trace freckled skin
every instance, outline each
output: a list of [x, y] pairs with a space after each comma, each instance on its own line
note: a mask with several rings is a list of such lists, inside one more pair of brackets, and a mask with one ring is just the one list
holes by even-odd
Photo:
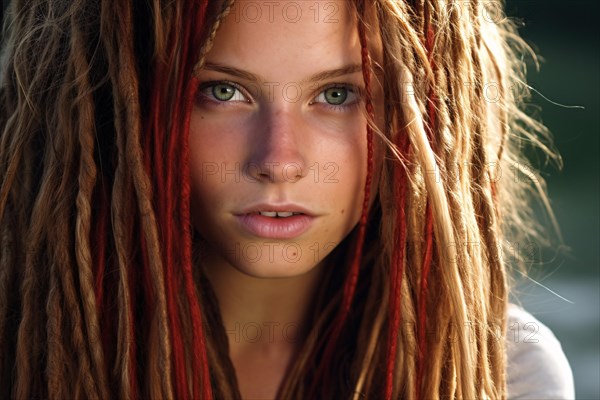
[[[264, 81], [250, 81], [225, 72], [206, 69], [199, 72], [200, 96], [191, 116], [189, 141], [192, 192], [191, 205], [193, 224], [205, 243], [201, 264], [218, 298], [224, 326], [229, 333], [246, 322], [259, 327], [278, 322], [280, 327], [295, 326], [303, 333], [314, 290], [322, 283], [321, 273], [326, 267], [326, 257], [355, 227], [361, 216], [367, 165], [366, 119], [363, 113], [365, 103], [350, 96], [335, 109], [324, 93], [333, 86], [364, 88], [361, 66], [361, 50], [354, 17], [346, 10], [347, 2], [283, 2], [277, 4], [302, 6], [302, 18], [292, 23], [275, 13], [275, 19], [264, 18], [252, 22], [229, 15], [218, 30], [213, 47], [206, 57], [207, 65], [224, 65], [262, 77]], [[303, 340], [300, 333], [296, 341], [282, 340], [281, 334], [271, 343], [264, 334], [258, 342], [241, 341], [229, 334], [229, 351], [243, 398], [274, 398], [293, 357], [300, 349]], [[252, 235], [237, 225], [234, 214], [257, 202], [298, 204], [317, 216], [309, 230], [293, 240], [268, 240]], [[358, 71], [312, 83], [303, 83], [314, 74], [341, 68], [350, 64], [358, 64]], [[316, 4], [339, 7], [333, 23], [324, 23], [322, 19], [315, 19], [311, 9]], [[383, 127], [383, 96], [381, 87], [374, 78], [372, 87], [377, 124]], [[381, 144], [374, 135], [375, 167], [373, 182], [377, 182], [381, 163]], [[373, 58], [381, 65], [379, 37], [370, 37]], [[220, 102], [214, 95], [233, 94], [230, 84], [236, 84], [235, 95]], [[216, 91], [215, 81], [227, 83]], [[296, 172], [286, 178], [285, 171]], [[286, 86], [296, 90], [284, 91]]]
[[[364, 103], [340, 111], [332, 110], [327, 102], [314, 101], [329, 85], [341, 83], [364, 87], [362, 72], [358, 72], [311, 84], [301, 83], [313, 74], [352, 64], [361, 64], [360, 44], [354, 19], [341, 1], [336, 23], [316, 22], [309, 3], [300, 2], [304, 15], [298, 22], [290, 23], [276, 13], [272, 21], [265, 17], [255, 22], [230, 16], [225, 19], [206, 58], [208, 63], [227, 65], [263, 77], [266, 82], [252, 82], [221, 72], [202, 70], [198, 76], [201, 86], [211, 81], [232, 82], [254, 94], [249, 104], [245, 95], [237, 94], [232, 102], [199, 102], [193, 109], [190, 125], [190, 160], [192, 184], [192, 217], [195, 228], [208, 243], [209, 259], [255, 277], [293, 277], [310, 271], [335, 248], [328, 243], [339, 244], [360, 220], [367, 164], [366, 120], [363, 114]], [[310, 229], [298, 238], [286, 241], [269, 240], [254, 236], [239, 228], [233, 214], [256, 202], [282, 203], [287, 202], [299, 204], [318, 215]], [[245, 166], [266, 166], [270, 173], [258, 180], [243, 175]], [[291, 263], [285, 253], [286, 245], [300, 254]], [[373, 86], [374, 98], [381, 98], [381, 88], [374, 79]], [[287, 96], [282, 87], [301, 88], [299, 97], [290, 89]], [[284, 173], [297, 170], [299, 176], [289, 179]], [[376, 110], [382, 109], [381, 104], [375, 103]], [[216, 173], [206, 166], [217, 167]], [[211, 94], [210, 88], [202, 92]], [[293, 94], [295, 101], [288, 101]]]

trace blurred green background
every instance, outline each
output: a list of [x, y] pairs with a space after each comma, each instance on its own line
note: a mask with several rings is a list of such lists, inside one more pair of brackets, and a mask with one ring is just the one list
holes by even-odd
[[[539, 110], [537, 114], [553, 134], [555, 146], [563, 157], [564, 167], [561, 171], [551, 165], [542, 170], [548, 185], [549, 194], [568, 252], [550, 248], [543, 252], [542, 261], [531, 268], [531, 276], [537, 283], [523, 278], [518, 288], [518, 297], [527, 310], [552, 329], [560, 341], [573, 369], [577, 399], [600, 399], [600, 282], [599, 278], [600, 260], [599, 184], [600, 122], [600, 37], [598, 26], [600, 15], [600, 1], [508, 0], [506, 10], [507, 16], [524, 22], [519, 32], [543, 59], [539, 73], [531, 63], [528, 69], [528, 83], [542, 95], [534, 93], [531, 100]], [[541, 95], [556, 103], [568, 106], [581, 106], [585, 109], [558, 106], [544, 99]]]

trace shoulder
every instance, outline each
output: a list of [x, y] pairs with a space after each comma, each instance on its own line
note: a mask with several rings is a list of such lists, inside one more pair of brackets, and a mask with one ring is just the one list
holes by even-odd
[[559, 342], [550, 329], [522, 308], [513, 304], [509, 304], [507, 319], [507, 393], [509, 399], [575, 399], [572, 370]]

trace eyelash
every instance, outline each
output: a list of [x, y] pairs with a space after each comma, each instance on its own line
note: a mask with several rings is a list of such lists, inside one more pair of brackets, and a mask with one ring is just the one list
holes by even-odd
[[[243, 90], [240, 86], [233, 82], [227, 81], [212, 81], [201, 84], [198, 90], [197, 100], [199, 104], [204, 104], [207, 102], [209, 102], [216, 106], [220, 107], [224, 106], [233, 101], [220, 101], [214, 98], [212, 91], [213, 87], [219, 85], [229, 85], [233, 87], [237, 92], [246, 98], [252, 98], [245, 90]], [[207, 89], [211, 89], [210, 94], [206, 94]], [[250, 99], [243, 102], [246, 103], [251, 103]]]
[[315, 99], [323, 95], [327, 90], [332, 89], [346, 89], [349, 97], [354, 96], [354, 100], [346, 104], [337, 105], [324, 102], [319, 103], [325, 107], [334, 111], [342, 112], [350, 110], [354, 108], [359, 105], [362, 97], [362, 90], [358, 87], [354, 85], [350, 84], [340, 83], [333, 83], [321, 88], [317, 95], [310, 104], [316, 103]]
[[[310, 105], [316, 104], [320, 104], [328, 109], [338, 112], [344, 112], [352, 109], [359, 105], [362, 98], [362, 89], [354, 85], [345, 83], [334, 83], [321, 88], [316, 96], [311, 100]], [[199, 104], [204, 104], [208, 102], [215, 106], [220, 107], [228, 106], [227, 103], [236, 102], [242, 102], [238, 100], [234, 101], [229, 100], [222, 101], [215, 99], [212, 91], [215, 85], [231, 85], [236, 91], [235, 97], [238, 93], [246, 98], [253, 98], [239, 85], [230, 81], [223, 80], [221, 81], [211, 81], [203, 83], [198, 90], [197, 100]], [[355, 98], [350, 103], [338, 105], [332, 104], [326, 102], [317, 102], [316, 99], [324, 94], [328, 90], [333, 88], [346, 89], [349, 97], [354, 96]], [[243, 103], [251, 103], [253, 100], [247, 100]]]

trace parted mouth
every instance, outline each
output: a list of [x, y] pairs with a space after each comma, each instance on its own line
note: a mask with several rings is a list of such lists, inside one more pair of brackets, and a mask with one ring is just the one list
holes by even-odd
[[256, 204], [238, 213], [234, 213], [237, 215], [260, 215], [268, 217], [285, 218], [298, 215], [316, 216], [311, 211], [297, 204], [282, 204], [278, 205], [274, 204]]
[[289, 217], [296, 215], [303, 215], [303, 213], [297, 212], [287, 212], [267, 211], [258, 211], [260, 212], [249, 213], [251, 214], [260, 215], [270, 217], [284, 218]]
[[236, 221], [243, 230], [250, 234], [258, 237], [279, 240], [287, 240], [295, 238], [307, 232], [312, 226], [317, 216], [306, 209], [295, 204], [281, 204], [277, 205], [264, 203], [251, 206], [239, 213], [234, 214]]

